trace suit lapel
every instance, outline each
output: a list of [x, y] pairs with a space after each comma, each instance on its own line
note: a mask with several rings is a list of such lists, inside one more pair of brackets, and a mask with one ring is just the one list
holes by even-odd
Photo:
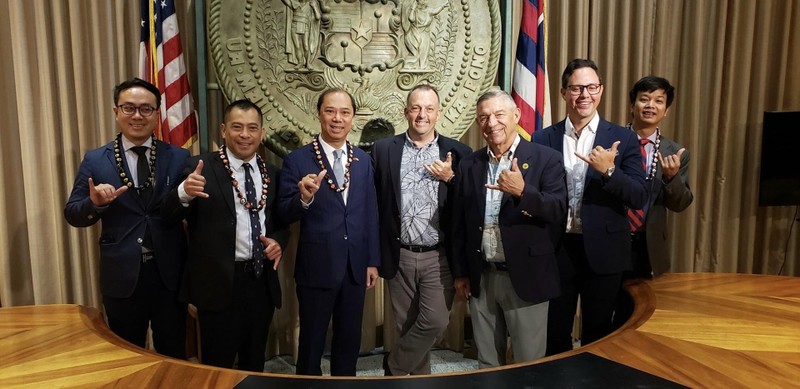
[[485, 215], [486, 197], [487, 188], [485, 188], [488, 164], [488, 159], [487, 148], [480, 149], [479, 162], [473, 164], [470, 169], [470, 174], [474, 184], [473, 187], [476, 191], [477, 205], [479, 208], [479, 215]]
[[[330, 184], [325, 177], [322, 182], [319, 191], [326, 190], [331, 191], [334, 196], [341, 205], [345, 207], [343, 196], [343, 192], [337, 192], [330, 188]], [[321, 144], [319, 150], [320, 156], [327, 172], [327, 177], [329, 177], [335, 181], [331, 163], [328, 161], [327, 156]], [[354, 154], [354, 159], [350, 167], [350, 175], [349, 192], [353, 191], [354, 178], [358, 175], [354, 173], [357, 169], [360, 162], [355, 160], [355, 152]], [[316, 153], [313, 148], [309, 148], [312, 163], [314, 166], [318, 166]]]
[[550, 143], [551, 148], [552, 148], [563, 154], [563, 138], [565, 134], [566, 122], [562, 120], [562, 122], [555, 124], [554, 131], [549, 134], [551, 138]]
[[161, 199], [169, 187], [169, 182], [167, 182], [168, 176], [168, 168], [171, 162], [172, 154], [169, 150], [169, 147], [164, 142], [157, 141], [156, 146], [156, 170], [155, 183], [153, 189], [154, 196], [151, 196], [151, 203], [156, 199]]
[[392, 184], [393, 185], [392, 192], [396, 194], [395, 198], [398, 211], [402, 209], [401, 200], [401, 173], [400, 173], [405, 135], [402, 135], [394, 137], [393, 141], [388, 150], [389, 155], [388, 155], [390, 166], [389, 172]]
[[[231, 214], [235, 216], [235, 205], [231, 178], [218, 153], [214, 152], [211, 157], [211, 161], [207, 161], [210, 166], [209, 173], [211, 176], [209, 181], [215, 182], [218, 187], [219, 192], [224, 199], [227, 206]], [[243, 186], [240, 186], [240, 190], [244, 191]]]

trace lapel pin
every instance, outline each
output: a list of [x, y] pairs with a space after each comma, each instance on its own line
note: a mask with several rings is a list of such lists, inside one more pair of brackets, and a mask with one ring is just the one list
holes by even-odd
[[529, 164], [527, 163], [523, 163], [522, 168], [524, 170], [528, 169], [529, 168]]

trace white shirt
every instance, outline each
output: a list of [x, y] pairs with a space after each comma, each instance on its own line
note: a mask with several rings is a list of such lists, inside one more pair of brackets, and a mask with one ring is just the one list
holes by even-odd
[[[331, 166], [331, 170], [326, 173], [332, 178], [334, 177], [333, 169], [333, 165], [335, 162], [334, 150], [338, 150], [331, 145], [325, 142], [320, 135], [319, 139], [319, 143], [327, 159]], [[346, 141], [342, 148], [338, 149], [343, 151], [340, 162], [342, 166], [342, 170], [347, 173], [346, 167], [348, 155], [347, 144]], [[327, 180], [323, 179], [319, 190], [331, 190]], [[347, 202], [349, 191], [349, 184], [347, 188], [341, 193], [345, 206]], [[344, 183], [339, 183], [340, 187]], [[314, 201], [312, 197], [312, 200], [309, 204]]]
[[[250, 234], [251, 229], [249, 212], [240, 201], [236, 189], [230, 184], [231, 195], [234, 200], [236, 219], [235, 261], [244, 261], [252, 258], [252, 242]], [[245, 161], [240, 160], [232, 154], [228, 153], [227, 157], [232, 170], [234, 179], [239, 183], [239, 188], [246, 201], [245, 184], [245, 174], [243, 166]], [[263, 188], [263, 184], [261, 174], [258, 168], [256, 155], [254, 155], [248, 162], [252, 166], [251, 175], [254, 182], [254, 186], [256, 195], [256, 202], [260, 201], [260, 195]], [[188, 207], [189, 203], [194, 197], [188, 195], [184, 188], [185, 181], [179, 185], [178, 190], [179, 198], [181, 203], [184, 207]], [[259, 212], [260, 231], [262, 235], [265, 235], [266, 228], [265, 224], [266, 218], [265, 208]]]
[[[123, 135], [121, 138], [121, 146], [125, 153], [126, 162], [132, 179], [136, 187], [140, 187], [142, 185], [138, 181], [138, 154], [131, 149], [136, 146], [137, 146]], [[151, 155], [152, 138], [150, 136], [141, 146], [147, 147], [146, 154], [147, 158], [149, 159]]]
[[[248, 260], [252, 258], [252, 250], [251, 227], [249, 211], [241, 202], [235, 189], [231, 186], [231, 192], [234, 197], [236, 220], [236, 238], [235, 259], [238, 261]], [[243, 161], [235, 157], [233, 154], [229, 153], [228, 158], [230, 166], [233, 172], [234, 179], [239, 182], [239, 189], [246, 199], [245, 188], [245, 171], [243, 166], [244, 162], [249, 162], [252, 168], [251, 173], [254, 185], [256, 196], [256, 201], [255, 208], [257, 206], [263, 186], [261, 174], [258, 168], [256, 156], [255, 155], [248, 161]], [[265, 234], [265, 222], [266, 218], [264, 208], [259, 213], [260, 230], [261, 234]]]
[[568, 193], [568, 217], [567, 221], [566, 232], [571, 233], [582, 233], [581, 207], [583, 195], [585, 188], [585, 179], [587, 170], [589, 165], [575, 155], [575, 151], [585, 156], [590, 153], [593, 147], [600, 118], [598, 114], [595, 115], [581, 132], [580, 138], [577, 137], [577, 132], [571, 121], [567, 118], [565, 124], [565, 134], [563, 138], [563, 155], [566, 174]]

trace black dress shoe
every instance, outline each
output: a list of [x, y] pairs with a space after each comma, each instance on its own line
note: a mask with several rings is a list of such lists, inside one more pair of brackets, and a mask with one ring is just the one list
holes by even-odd
[[384, 370], [384, 376], [391, 376], [393, 375], [389, 367], [388, 360], [389, 355], [387, 352], [383, 357], [383, 361], [382, 366]]

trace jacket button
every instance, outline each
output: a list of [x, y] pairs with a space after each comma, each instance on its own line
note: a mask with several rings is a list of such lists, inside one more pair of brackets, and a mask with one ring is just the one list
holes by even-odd
[[348, 238], [348, 236], [346, 235], [344, 235], [344, 240], [347, 240]]
[[479, 226], [478, 229], [480, 231], [482, 231], [482, 227]]
[[143, 243], [143, 239], [142, 238], [138, 238], [137, 241], [137, 243], [141, 244]]

